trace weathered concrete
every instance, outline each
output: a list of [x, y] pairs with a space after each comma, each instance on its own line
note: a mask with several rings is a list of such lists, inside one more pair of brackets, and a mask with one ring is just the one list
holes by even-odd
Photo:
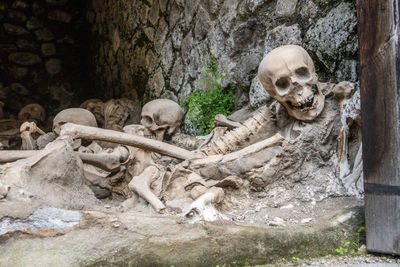
[[319, 219], [312, 225], [295, 226], [284, 228], [239, 226], [232, 223], [221, 222], [200, 224], [193, 224], [181, 223], [176, 217], [148, 216], [139, 213], [111, 214], [96, 212], [86, 212], [86, 219], [77, 230], [71, 231], [64, 235], [47, 238], [22, 235], [17, 233], [4, 236], [0, 239], [0, 266], [172, 266], [213, 266], [224, 264], [239, 265], [260, 264], [272, 262], [283, 257], [316, 257], [334, 253], [335, 248], [342, 246], [344, 242], [355, 240], [356, 232], [363, 223], [363, 213], [361, 207], [354, 207], [350, 209], [333, 212]]

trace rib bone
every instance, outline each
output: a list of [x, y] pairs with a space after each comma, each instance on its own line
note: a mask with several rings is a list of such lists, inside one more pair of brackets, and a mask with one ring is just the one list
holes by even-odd
[[272, 115], [269, 109], [265, 107], [265, 108], [259, 110], [251, 117], [244, 122], [241, 126], [237, 127], [232, 130], [227, 132], [222, 136], [213, 141], [211, 141], [208, 145], [201, 149], [201, 153], [202, 152], [207, 155], [224, 154], [234, 151], [238, 149], [241, 143], [245, 142], [246, 139], [252, 135], [256, 135], [259, 130], [270, 120]]

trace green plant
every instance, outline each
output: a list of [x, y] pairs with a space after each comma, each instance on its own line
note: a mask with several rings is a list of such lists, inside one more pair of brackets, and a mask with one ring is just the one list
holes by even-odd
[[337, 249], [336, 250], [337, 253], [342, 256], [347, 255], [353, 255], [358, 251], [362, 244], [363, 243], [361, 237], [362, 232], [364, 232], [366, 228], [364, 227], [360, 227], [357, 231], [357, 240], [353, 242], [348, 241], [341, 247]]
[[218, 69], [218, 62], [214, 55], [212, 57], [211, 62], [205, 65], [205, 70], [202, 74], [206, 77], [201, 81], [201, 85], [205, 87], [205, 90], [197, 90], [187, 95], [184, 101], [183, 108], [188, 114], [189, 122], [199, 130], [201, 135], [206, 135], [212, 131], [214, 124], [214, 117], [218, 114], [228, 115], [233, 112], [235, 100], [235, 96], [233, 92], [225, 90], [222, 86], [222, 82], [227, 78], [227, 75], [221, 74]]

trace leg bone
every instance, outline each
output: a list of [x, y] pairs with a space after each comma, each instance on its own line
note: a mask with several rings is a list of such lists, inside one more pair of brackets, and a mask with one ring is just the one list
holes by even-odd
[[128, 186], [131, 190], [135, 192], [144, 199], [158, 212], [165, 209], [165, 205], [151, 192], [150, 187], [151, 182], [158, 178], [160, 174], [159, 169], [154, 166], [149, 166], [138, 176], [134, 176]]
[[97, 140], [111, 142], [125, 145], [132, 146], [166, 155], [180, 159], [189, 159], [199, 157], [196, 153], [171, 145], [155, 140], [120, 132], [92, 127], [67, 123], [62, 126], [61, 135], [65, 135], [70, 136], [74, 138], [79, 138], [91, 140]]

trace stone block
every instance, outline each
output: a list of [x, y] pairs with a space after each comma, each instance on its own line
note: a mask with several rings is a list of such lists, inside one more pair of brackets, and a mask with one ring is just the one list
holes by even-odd
[[64, 11], [58, 10], [53, 10], [48, 13], [48, 18], [51, 20], [53, 20], [65, 23], [70, 23], [72, 18], [71, 14], [68, 13]]
[[45, 64], [47, 72], [52, 75], [58, 74], [62, 70], [61, 61], [58, 59], [52, 59], [54, 58], [47, 60]]
[[41, 46], [41, 50], [44, 56], [52, 56], [56, 54], [56, 48], [54, 44], [52, 43], [43, 43]]
[[297, 0], [278, 0], [277, 4], [276, 5], [275, 12], [278, 17], [292, 16], [295, 13], [297, 4]]
[[8, 57], [9, 61], [20, 65], [28, 66], [37, 64], [41, 62], [42, 61], [40, 57], [37, 55], [32, 53], [26, 52], [17, 52], [10, 54]]
[[26, 28], [20, 26], [7, 23], [4, 23], [3, 25], [5, 30], [8, 34], [15, 35], [22, 35], [30, 33], [25, 29]]
[[37, 40], [42, 41], [50, 41], [54, 39], [54, 35], [50, 30], [46, 28], [41, 28], [43, 29], [39, 29], [34, 32], [35, 36], [36, 36]]

